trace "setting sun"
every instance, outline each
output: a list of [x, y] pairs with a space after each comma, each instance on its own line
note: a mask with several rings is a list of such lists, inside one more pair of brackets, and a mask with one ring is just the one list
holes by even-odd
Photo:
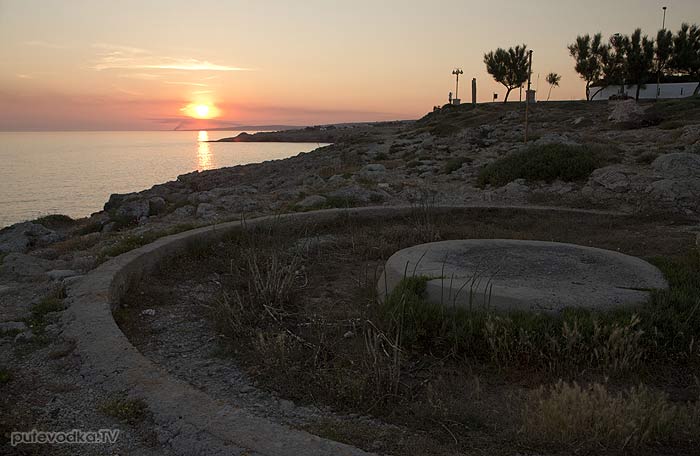
[[197, 103], [191, 103], [182, 109], [182, 111], [187, 115], [194, 118], [201, 119], [210, 119], [218, 116], [220, 112], [213, 104]]

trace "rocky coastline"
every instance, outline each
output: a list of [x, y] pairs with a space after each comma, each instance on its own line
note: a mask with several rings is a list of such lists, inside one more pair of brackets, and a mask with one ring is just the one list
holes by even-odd
[[[530, 111], [530, 144], [524, 145], [524, 107], [517, 105], [446, 106], [414, 122], [387, 122], [351, 127], [320, 127], [224, 138], [219, 141], [272, 141], [332, 143], [292, 158], [181, 175], [176, 179], [136, 193], [111, 195], [103, 210], [79, 221], [55, 216], [21, 223], [0, 230], [0, 360], [1, 365], [17, 365], [12, 353], [17, 347], [47, 339], [52, 350], [70, 343], [62, 338], [61, 308], [45, 313], [41, 331], [31, 325], [38, 304], [111, 257], [153, 241], [161, 236], [205, 225], [265, 215], [335, 207], [414, 205], [509, 205], [583, 208], [678, 219], [678, 230], [698, 232], [700, 216], [700, 98], [663, 104], [624, 102], [541, 102]], [[586, 146], [604, 150], [615, 159], [580, 179], [542, 181], [518, 178], [499, 186], [482, 184], [479, 179], [484, 168], [514, 153], [548, 145]], [[39, 350], [19, 363], [45, 379], [55, 366], [45, 361], [46, 351]], [[70, 381], [79, 383], [79, 360], [72, 360], [65, 369]], [[57, 414], [53, 422], [70, 422], [70, 417]], [[37, 387], [44, 392], [49, 386], [42, 384]]]

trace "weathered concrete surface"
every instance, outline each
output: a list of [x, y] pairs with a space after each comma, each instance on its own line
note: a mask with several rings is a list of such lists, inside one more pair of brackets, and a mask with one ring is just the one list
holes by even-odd
[[[105, 263], [82, 278], [70, 284], [68, 290], [69, 309], [66, 313], [66, 336], [74, 340], [82, 362], [82, 376], [103, 393], [124, 392], [146, 401], [154, 419], [160, 444], [170, 446], [176, 453], [187, 455], [306, 455], [358, 456], [368, 454], [358, 449], [273, 423], [213, 398], [182, 381], [173, 378], [163, 369], [142, 356], [118, 328], [112, 315], [129, 286], [137, 282], [157, 266], [193, 245], [214, 243], [233, 231], [266, 223], [322, 223], [342, 217], [381, 218], [407, 215], [416, 210], [412, 207], [369, 207], [352, 209], [335, 209], [260, 218], [243, 222], [233, 222], [206, 227], [161, 238], [153, 243], [126, 253]], [[435, 207], [436, 212], [464, 209], [468, 207]], [[512, 206], [509, 208], [550, 211], [558, 209]], [[569, 209], [559, 211], [601, 213], [597, 211], [580, 211]]]
[[427, 284], [427, 299], [431, 302], [448, 306], [460, 306], [477, 309], [514, 310], [557, 312], [569, 307], [605, 310], [648, 302], [651, 289], [666, 289], [668, 285], [661, 272], [650, 264], [640, 259], [612, 251], [569, 244], [534, 241], [504, 240], [486, 240], [449, 241], [420, 245], [399, 251], [387, 261], [384, 274], [377, 285], [380, 293], [390, 292], [405, 276], [422, 276], [432, 278]]

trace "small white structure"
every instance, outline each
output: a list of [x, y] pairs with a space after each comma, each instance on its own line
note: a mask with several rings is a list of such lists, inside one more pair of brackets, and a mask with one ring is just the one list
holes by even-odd
[[[670, 99], [683, 98], [692, 96], [699, 82], [686, 82], [684, 83], [663, 83], [659, 85], [658, 99]], [[622, 89], [620, 85], [604, 87], [601, 91], [600, 87], [590, 87], [591, 100], [599, 101], [600, 100], [607, 100], [612, 96], [622, 94]], [[657, 99], [657, 84], [654, 82], [650, 82], [640, 88], [640, 99]], [[628, 96], [633, 97], [636, 95], [636, 85], [625, 86], [624, 91]]]

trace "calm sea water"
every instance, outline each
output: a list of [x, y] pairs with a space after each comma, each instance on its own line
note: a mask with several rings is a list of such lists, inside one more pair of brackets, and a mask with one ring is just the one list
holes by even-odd
[[123, 193], [143, 190], [155, 184], [175, 179], [179, 175], [189, 172], [290, 157], [317, 148], [320, 144], [278, 143], [207, 143], [202, 141], [230, 136], [232, 132], [0, 132], [0, 227], [48, 214], [58, 213], [76, 217], [86, 216], [101, 209], [111, 193]]

